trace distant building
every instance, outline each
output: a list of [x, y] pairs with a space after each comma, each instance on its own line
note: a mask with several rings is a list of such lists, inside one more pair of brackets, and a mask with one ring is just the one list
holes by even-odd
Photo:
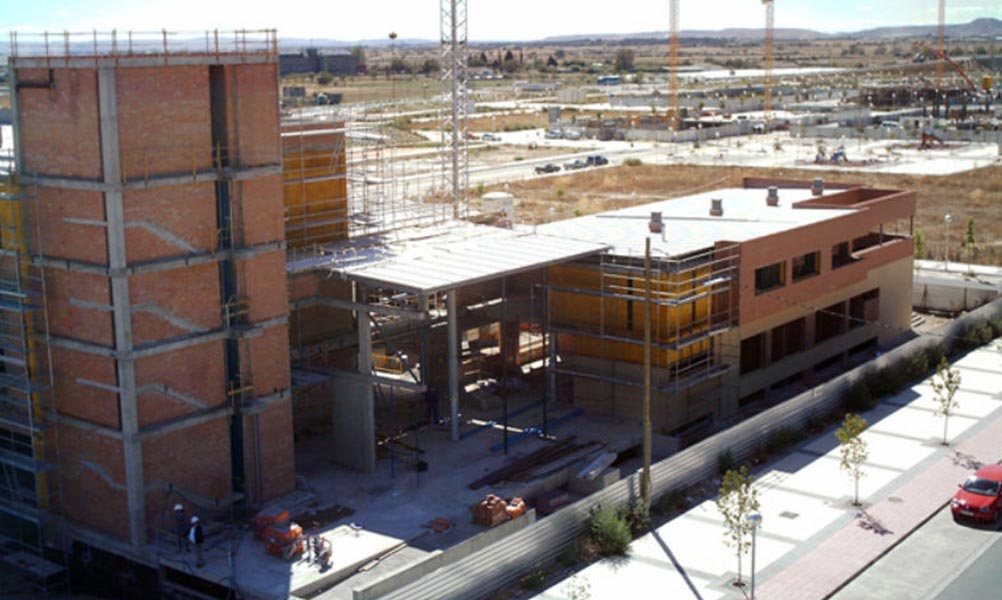
[[348, 51], [343, 49], [336, 49], [321, 51], [316, 48], [309, 48], [301, 52], [289, 54], [280, 54], [279, 59], [281, 76], [298, 73], [316, 73], [325, 72], [337, 75], [355, 75], [359, 67], [357, 58]]

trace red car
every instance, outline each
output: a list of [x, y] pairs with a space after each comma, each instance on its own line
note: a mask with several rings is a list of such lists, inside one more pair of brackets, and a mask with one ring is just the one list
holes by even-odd
[[980, 469], [963, 483], [951, 502], [951, 509], [954, 520], [970, 519], [978, 521], [1002, 523], [1002, 465], [988, 465]]

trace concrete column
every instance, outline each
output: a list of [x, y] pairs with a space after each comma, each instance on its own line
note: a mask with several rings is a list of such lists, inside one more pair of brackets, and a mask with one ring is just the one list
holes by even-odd
[[[376, 458], [376, 447], [375, 436], [373, 383], [363, 382], [361, 392], [356, 399], [349, 400], [358, 403], [357, 422], [353, 424], [358, 436], [357, 442], [361, 452], [361, 468], [367, 471], [375, 470]], [[368, 312], [358, 311], [358, 372], [367, 377], [372, 374], [372, 345], [371, 322]]]
[[120, 185], [121, 179], [119, 136], [117, 117], [116, 74], [114, 67], [103, 67], [98, 70], [99, 107], [103, 177], [104, 183], [116, 185], [116, 189], [104, 193], [105, 211], [112, 308], [115, 338], [115, 348], [120, 357], [116, 361], [125, 475], [125, 482], [131, 545], [138, 547], [145, 543], [146, 535], [145, 492], [141, 442], [138, 436], [139, 426], [134, 361], [131, 357], [133, 346], [131, 327], [131, 308], [128, 277], [125, 272], [127, 265], [125, 238], [123, 198]]
[[452, 289], [447, 292], [448, 355], [447, 357], [451, 436], [452, 441], [459, 441], [459, 429], [458, 425], [459, 411], [459, 343], [458, 320], [456, 305], [456, 290]]

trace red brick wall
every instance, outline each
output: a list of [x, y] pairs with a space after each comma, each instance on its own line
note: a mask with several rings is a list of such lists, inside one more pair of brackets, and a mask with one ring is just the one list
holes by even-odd
[[248, 490], [253, 494], [256, 490], [257, 468], [256, 460], [257, 456], [256, 439], [258, 432], [254, 420], [259, 419], [260, 446], [262, 467], [262, 484], [264, 499], [275, 497], [292, 489], [295, 484], [294, 456], [291, 403], [287, 400], [270, 407], [258, 415], [245, 418], [246, 440], [245, 448], [246, 468], [249, 484]]
[[239, 218], [242, 225], [242, 237], [244, 244], [249, 245], [257, 243], [279, 241], [284, 239], [284, 211], [282, 201], [282, 182], [280, 174], [253, 179], [234, 182], [234, 211], [239, 210]]
[[160, 272], [143, 273], [130, 278], [130, 296], [133, 307], [133, 340], [136, 345], [180, 335], [192, 334], [158, 315], [141, 310], [142, 305], [153, 305], [204, 330], [218, 330], [222, 324], [220, 301], [218, 266], [214, 263]]
[[243, 262], [243, 267], [237, 270], [241, 275], [240, 284], [249, 301], [250, 319], [255, 322], [288, 314], [289, 309], [284, 275], [285, 257], [284, 252], [273, 252], [267, 254], [263, 254]]
[[[32, 231], [27, 232], [31, 237], [33, 248], [40, 249], [48, 256], [76, 259], [92, 263], [106, 264], [107, 258], [106, 230], [103, 226], [66, 223], [63, 219], [70, 218], [87, 220], [103, 223], [105, 218], [104, 199], [100, 192], [39, 187], [37, 195], [37, 204], [39, 212], [40, 232]], [[40, 237], [36, 237], [36, 233], [40, 233]]]
[[209, 83], [207, 65], [192, 66], [165, 66], [119, 69], [116, 74], [121, 159], [123, 174], [131, 180], [151, 175], [181, 173], [207, 169], [212, 166], [212, 146]]
[[[226, 381], [223, 342], [219, 341], [186, 348], [136, 361], [135, 365], [137, 390], [149, 385], [161, 384], [210, 406], [217, 406], [226, 403]], [[160, 393], [152, 391], [139, 395], [138, 406], [140, 426], [146, 426], [179, 417], [200, 409], [182, 400], [170, 398]]]
[[267, 328], [261, 335], [250, 338], [246, 343], [242, 344], [243, 356], [243, 369], [246, 373], [248, 368], [253, 369], [253, 382], [255, 395], [263, 396], [271, 394], [275, 391], [289, 387], [290, 383], [290, 371], [288, 353], [288, 332], [285, 326]]
[[[22, 87], [18, 91], [18, 108], [22, 125], [20, 132], [21, 150], [26, 171], [43, 173], [54, 176], [71, 176], [95, 179], [101, 178], [101, 163], [98, 102], [97, 93], [97, 74], [95, 69], [53, 69], [54, 85], [51, 89]], [[19, 82], [48, 82], [48, 69], [18, 69], [17, 76]]]
[[217, 244], [216, 208], [214, 183], [208, 183], [192, 184], [128, 191], [124, 195], [124, 212], [127, 259], [131, 263], [187, 254], [191, 252], [140, 226], [140, 222], [146, 221], [182, 240], [200, 252], [215, 251]]
[[59, 347], [54, 345], [51, 350], [54, 379], [54, 385], [57, 410], [62, 414], [116, 429], [120, 427], [119, 412], [119, 401], [116, 393], [80, 383], [76, 380], [84, 379], [115, 387], [117, 383], [117, 374], [114, 359], [91, 355]]
[[[231, 148], [235, 149], [239, 166], [255, 166], [280, 163], [280, 156], [278, 82], [277, 64], [262, 65], [236, 65], [226, 67], [230, 105], [229, 116], [237, 120], [230, 129], [231, 137]], [[281, 184], [279, 175], [277, 199], [281, 210]]]
[[102, 276], [56, 269], [48, 269], [45, 274], [49, 324], [49, 330], [52, 335], [70, 337], [109, 346], [113, 345], [112, 315], [110, 311], [71, 305], [71, 300], [94, 303], [103, 306], [110, 306], [110, 287], [108, 279]]
[[169, 484], [210, 499], [225, 498], [229, 496], [231, 472], [230, 463], [229, 421], [224, 416], [204, 423], [145, 440], [142, 447], [144, 471], [148, 490], [147, 499], [147, 513], [150, 525], [155, 525], [165, 500]]
[[[60, 426], [58, 430], [61, 464], [61, 485], [63, 514], [72, 521], [81, 522], [100, 530], [122, 538], [129, 538], [127, 499], [124, 490], [116, 486], [125, 486], [124, 465], [121, 442], [96, 433], [85, 432], [73, 427]], [[93, 469], [85, 465], [89, 462], [96, 466], [112, 480], [113, 486]]]

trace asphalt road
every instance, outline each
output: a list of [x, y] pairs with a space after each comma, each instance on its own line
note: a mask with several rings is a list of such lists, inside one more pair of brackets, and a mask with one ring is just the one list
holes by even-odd
[[1002, 598], [1002, 571], [997, 566], [1002, 563], [1002, 533], [997, 528], [954, 523], [948, 506], [938, 512], [925, 524], [835, 595], [835, 600], [869, 600], [875, 598], [966, 600], [974, 598]]
[[973, 562], [951, 583], [936, 596], [936, 600], [966, 600], [976, 598], [1002, 597], [1002, 550], [1002, 535], [999, 535], [995, 542], [978, 558]]

